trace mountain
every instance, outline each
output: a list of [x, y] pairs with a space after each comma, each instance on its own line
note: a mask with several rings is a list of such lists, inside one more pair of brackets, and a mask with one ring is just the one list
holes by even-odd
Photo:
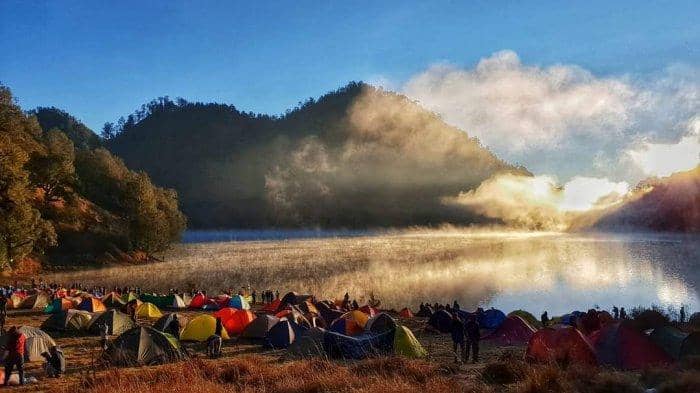
[[700, 165], [694, 169], [688, 171], [676, 173], [666, 178], [654, 178], [643, 181], [620, 206], [605, 211], [593, 220], [591, 227], [600, 230], [618, 230], [679, 232], [696, 233], [700, 232]]
[[106, 141], [108, 149], [123, 159], [129, 168], [148, 173], [155, 183], [176, 190], [191, 226], [200, 228], [291, 227], [309, 226], [357, 228], [483, 222], [484, 218], [444, 203], [443, 199], [474, 187], [495, 173], [505, 171], [528, 173], [523, 168], [515, 167], [501, 160], [464, 132], [443, 122], [439, 117], [403, 96], [360, 83], [353, 82], [316, 100], [310, 99], [281, 116], [258, 115], [242, 112], [231, 105], [192, 103], [180, 99], [176, 102], [163, 98], [153, 101], [114, 126], [109, 123], [110, 136], [115, 129], [117, 134]]
[[25, 113], [15, 102], [9, 89], [0, 85], [0, 270], [28, 271], [28, 266], [36, 267], [38, 263], [70, 265], [100, 261], [131, 261], [147, 257], [149, 253], [163, 250], [172, 242], [178, 240], [185, 227], [185, 218], [178, 209], [177, 194], [173, 191], [154, 186], [146, 174], [129, 170], [121, 160], [102, 147], [102, 140], [94, 132], [67, 113], [56, 108], [41, 108]]

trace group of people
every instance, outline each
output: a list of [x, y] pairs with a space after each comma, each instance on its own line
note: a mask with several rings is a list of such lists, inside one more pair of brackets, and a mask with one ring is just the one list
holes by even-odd
[[[12, 373], [15, 369], [18, 373], [18, 384], [23, 385], [25, 381], [24, 374], [24, 366], [25, 348], [27, 337], [18, 329], [13, 325], [6, 334], [6, 341], [3, 349], [6, 351], [7, 355], [4, 361], [4, 386], [8, 386], [11, 378]], [[59, 378], [65, 372], [66, 366], [65, 356], [62, 351], [58, 346], [54, 345], [48, 350], [40, 355], [45, 358], [44, 369], [48, 377], [53, 378]]]

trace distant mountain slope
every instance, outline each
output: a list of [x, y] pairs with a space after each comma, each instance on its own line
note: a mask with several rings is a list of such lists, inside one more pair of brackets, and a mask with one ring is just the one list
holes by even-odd
[[700, 165], [694, 169], [689, 171], [676, 173], [666, 178], [648, 180], [640, 184], [625, 203], [618, 207], [605, 212], [593, 222], [592, 227], [596, 229], [609, 230], [643, 230], [696, 233], [700, 232]]
[[448, 222], [461, 224], [481, 221], [480, 217], [442, 203], [442, 199], [477, 186], [481, 181], [500, 171], [526, 172], [499, 159], [463, 131], [447, 125], [438, 117], [403, 96], [383, 91], [362, 83], [352, 83], [317, 100], [310, 100], [279, 118], [241, 112], [232, 106], [169, 101], [165, 99], [154, 101], [120, 123], [117, 128], [118, 134], [107, 142], [108, 148], [123, 159], [130, 168], [147, 172], [157, 184], [176, 189], [191, 225], [197, 227], [245, 227], [290, 226], [357, 227], [422, 225]]

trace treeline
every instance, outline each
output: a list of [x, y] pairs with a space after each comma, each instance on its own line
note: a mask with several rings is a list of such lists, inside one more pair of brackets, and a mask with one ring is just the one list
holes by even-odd
[[501, 161], [465, 132], [445, 124], [439, 117], [401, 95], [384, 91], [362, 83], [353, 82], [316, 100], [310, 99], [280, 116], [269, 116], [240, 111], [231, 105], [195, 103], [165, 98], [152, 101], [133, 114], [105, 127], [106, 146], [125, 161], [130, 168], [147, 172], [157, 184], [176, 189], [191, 226], [200, 228], [303, 227], [337, 227], [360, 228], [387, 226], [427, 225], [445, 223], [464, 224], [483, 221], [482, 217], [443, 202], [444, 198], [472, 188], [497, 171], [527, 172]]
[[67, 113], [55, 108], [42, 108], [26, 113], [14, 102], [11, 92], [7, 87], [0, 86], [0, 266], [3, 270], [15, 267], [30, 256], [51, 263], [74, 264], [109, 258], [117, 260], [121, 254], [136, 251], [151, 253], [162, 250], [178, 239], [185, 226], [185, 218], [178, 208], [177, 194], [172, 190], [155, 187], [146, 173], [130, 171], [123, 162], [102, 146], [102, 140], [88, 128]]

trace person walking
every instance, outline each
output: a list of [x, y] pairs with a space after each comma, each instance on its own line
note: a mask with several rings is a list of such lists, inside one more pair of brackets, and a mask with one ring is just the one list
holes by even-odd
[[14, 326], [8, 330], [8, 341], [6, 345], [6, 349], [8, 353], [4, 364], [5, 372], [4, 385], [8, 387], [10, 377], [12, 373], [13, 369], [17, 369], [19, 377], [19, 384], [24, 386], [24, 360], [26, 337]]
[[478, 322], [474, 316], [471, 316], [467, 322], [465, 326], [467, 340], [465, 354], [465, 361], [468, 361], [470, 350], [472, 355], [472, 362], [477, 364], [478, 360], [479, 349], [480, 331], [480, 327]]
[[450, 330], [453, 347], [454, 358], [456, 363], [466, 362], [468, 359], [464, 357], [466, 356], [465, 333], [465, 327], [462, 321], [458, 315], [456, 311], [452, 315], [452, 322]]

